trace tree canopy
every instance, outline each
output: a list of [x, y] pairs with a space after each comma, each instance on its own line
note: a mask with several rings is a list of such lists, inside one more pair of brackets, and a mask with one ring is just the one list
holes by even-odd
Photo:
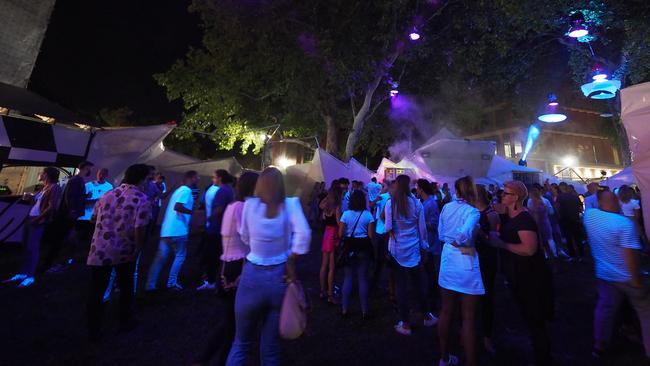
[[[347, 159], [359, 148], [371, 154], [384, 149], [408, 124], [390, 122], [388, 91], [398, 82], [400, 93], [435, 101], [428, 119], [446, 120], [462, 129], [480, 126], [482, 108], [507, 101], [528, 114], [550, 89], [557, 89], [571, 74], [577, 86], [584, 83], [593, 62], [601, 62], [627, 85], [647, 80], [650, 72], [650, 29], [647, 25], [650, 5], [641, 0], [618, 1], [516, 0], [433, 0], [331, 1], [309, 0], [194, 0], [190, 10], [200, 14], [204, 31], [203, 47], [189, 51], [186, 57], [155, 78], [167, 89], [170, 99], [182, 98], [184, 105], [184, 127], [212, 133], [219, 146], [230, 150], [239, 141], [244, 152], [252, 146], [258, 151], [261, 147], [260, 128], [279, 123], [285, 133], [297, 135], [327, 134], [327, 149], [333, 153], [343, 152]], [[582, 11], [594, 37], [589, 44], [565, 37], [574, 11]], [[423, 36], [418, 42], [409, 41], [408, 34], [415, 30]], [[345, 149], [339, 147], [340, 133], [347, 134]]]

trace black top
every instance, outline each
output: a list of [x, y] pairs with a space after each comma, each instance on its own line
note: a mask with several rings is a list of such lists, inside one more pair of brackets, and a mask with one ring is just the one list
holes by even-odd
[[335, 213], [331, 215], [324, 215], [324, 222], [325, 226], [332, 226], [337, 227], [338, 225], [336, 218], [336, 213]]
[[[491, 228], [489, 220], [488, 215], [494, 211], [492, 207], [488, 207], [488, 208], [480, 212], [479, 227], [481, 231], [487, 235], [489, 235]], [[476, 244], [476, 248], [479, 252], [479, 255], [486, 251], [492, 251], [496, 249], [490, 243], [483, 240], [482, 236], [477, 236]]]
[[561, 193], [558, 197], [559, 211], [559, 215], [560, 219], [565, 220], [579, 221], [579, 217], [581, 210], [582, 204], [578, 196], [570, 193]]
[[[515, 287], [520, 286], [529, 286], [541, 282], [541, 278], [545, 275], [546, 267], [541, 244], [539, 244], [535, 254], [531, 256], [525, 256], [519, 255], [507, 250], [503, 250], [503, 269], [511, 285]], [[504, 242], [515, 244], [522, 244], [518, 231], [529, 231], [538, 232], [537, 225], [528, 211], [524, 211], [511, 219], [507, 214], [500, 215], [501, 220], [500, 237]]]
[[85, 182], [84, 178], [78, 175], [75, 175], [68, 180], [64, 189], [63, 199], [59, 209], [67, 218], [75, 220], [84, 215], [85, 211], [86, 199]]

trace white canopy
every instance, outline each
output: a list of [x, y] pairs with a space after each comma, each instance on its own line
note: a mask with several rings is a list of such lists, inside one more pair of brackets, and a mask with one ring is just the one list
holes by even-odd
[[334, 179], [345, 177], [351, 180], [356, 180], [368, 183], [374, 174], [374, 172], [368, 169], [353, 158], [347, 164], [323, 150], [319, 148], [315, 152], [313, 160], [309, 163], [295, 165], [287, 167], [286, 171], [287, 191], [288, 194], [298, 196], [304, 199], [309, 196], [316, 182], [325, 182], [328, 187]]
[[435, 140], [431, 139], [421, 147], [417, 149], [411, 157], [411, 161], [420, 160], [435, 174], [450, 177], [458, 177], [469, 175], [476, 177], [483, 177], [487, 175], [491, 160], [495, 153], [496, 143], [492, 141], [476, 141], [454, 137], [449, 131], [444, 130], [433, 136], [435, 137], [441, 134], [441, 138]]
[[635, 184], [636, 181], [631, 167], [627, 167], [615, 175], [614, 175], [602, 181], [600, 185], [608, 186], [612, 189], [620, 187], [622, 185], [630, 185]]
[[644, 83], [622, 89], [621, 92], [621, 117], [627, 133], [631, 154], [632, 152], [632, 171], [640, 190], [645, 193], [642, 196], [646, 234], [650, 234], [650, 193], [650, 152], [650, 128], [647, 127], [650, 120], [650, 83]]

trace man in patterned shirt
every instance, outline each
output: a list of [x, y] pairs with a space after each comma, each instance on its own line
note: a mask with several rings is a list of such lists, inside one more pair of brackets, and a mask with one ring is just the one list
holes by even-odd
[[131, 309], [133, 300], [133, 278], [136, 259], [145, 241], [146, 229], [151, 217], [151, 202], [142, 190], [146, 178], [149, 173], [149, 167], [143, 164], [136, 164], [131, 166], [126, 170], [124, 179], [121, 185], [103, 195], [96, 204], [93, 215], [96, 224], [87, 261], [87, 265], [91, 266], [91, 283], [90, 296], [87, 307], [89, 337], [93, 341], [99, 340], [103, 311], [103, 295], [109, 281], [111, 271], [115, 269], [119, 286], [121, 290], [119, 307], [121, 328], [126, 331], [133, 326]]

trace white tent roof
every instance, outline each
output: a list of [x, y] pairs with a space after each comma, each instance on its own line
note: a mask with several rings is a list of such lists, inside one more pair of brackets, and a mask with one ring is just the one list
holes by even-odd
[[334, 179], [345, 177], [351, 180], [357, 180], [366, 183], [370, 181], [374, 173], [353, 158], [347, 164], [322, 149], [316, 149], [313, 160], [309, 163], [295, 165], [287, 167], [286, 172], [287, 193], [304, 198], [310, 194], [315, 182], [325, 182], [328, 187]]
[[609, 186], [611, 189], [620, 187], [622, 185], [630, 185], [635, 184], [636, 181], [632, 171], [632, 167], [627, 167], [615, 175], [614, 175], [602, 181], [599, 185]]
[[429, 168], [430, 171], [443, 176], [458, 177], [469, 175], [476, 177], [486, 176], [495, 150], [495, 142], [491, 141], [475, 141], [463, 139], [451, 139], [443, 138], [418, 148], [414, 153], [415, 157], [410, 158], [420, 157]]
[[113, 182], [116, 184], [120, 182], [124, 171], [130, 165], [136, 162], [146, 162], [154, 159], [162, 153], [162, 141], [175, 126], [174, 124], [166, 124], [153, 126], [120, 128], [111, 128], [97, 131], [91, 143], [87, 159], [102, 168], [107, 168], [111, 177], [114, 177]]

